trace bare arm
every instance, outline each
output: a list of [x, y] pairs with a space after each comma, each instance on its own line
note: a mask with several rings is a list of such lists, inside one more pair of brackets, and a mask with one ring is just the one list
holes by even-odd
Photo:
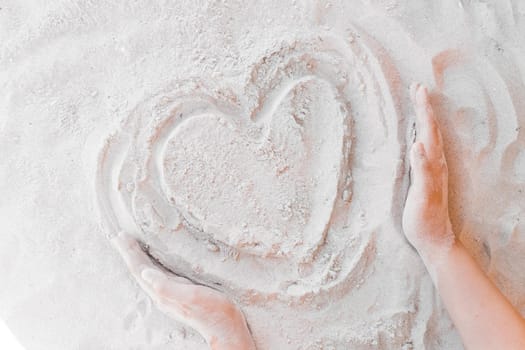
[[443, 152], [441, 135], [431, 106], [426, 88], [416, 84], [411, 87], [411, 96], [416, 110], [417, 118], [416, 123], [417, 139], [412, 147], [410, 156], [411, 168], [411, 184], [405, 207], [403, 218], [403, 226], [406, 237], [419, 253], [428, 270], [453, 322], [458, 330], [467, 349], [525, 349], [525, 321], [504, 296], [484, 273], [461, 243], [457, 241], [452, 230], [448, 213], [448, 172]]

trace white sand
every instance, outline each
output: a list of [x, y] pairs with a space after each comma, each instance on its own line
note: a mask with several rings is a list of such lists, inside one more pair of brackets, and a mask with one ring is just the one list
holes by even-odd
[[60, 1], [48, 2], [12, 0], [0, 4], [0, 225], [0, 271], [4, 277], [0, 293], [0, 315], [27, 349], [206, 349], [200, 335], [162, 315], [129, 275], [107, 238], [124, 229], [136, 235], [167, 268], [225, 292], [243, 309], [259, 349], [462, 349], [461, 344], [419, 258], [401, 234], [400, 219], [408, 182], [406, 148], [413, 140], [413, 116], [408, 97], [408, 84], [415, 79], [429, 85], [444, 136], [449, 164], [452, 219], [457, 234], [515, 306], [525, 313], [525, 4], [520, 0], [485, 3], [474, 1], [274, 1], [254, 2], [219, 1], [125, 2]]

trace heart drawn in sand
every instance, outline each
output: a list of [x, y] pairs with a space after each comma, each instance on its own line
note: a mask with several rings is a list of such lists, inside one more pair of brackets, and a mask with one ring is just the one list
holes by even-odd
[[152, 257], [176, 273], [191, 277], [194, 281], [213, 286], [250, 303], [264, 302], [275, 299], [301, 303], [315, 297], [319, 302], [344, 294], [362, 278], [375, 249], [374, 229], [387, 217], [396, 193], [393, 189], [398, 178], [400, 149], [399, 119], [388, 81], [384, 77], [381, 65], [365, 42], [326, 35], [286, 43], [268, 52], [248, 69], [245, 82], [234, 86], [196, 79], [176, 81], [138, 104], [107, 139], [99, 155], [97, 166], [97, 192], [100, 211], [109, 232], [128, 231], [144, 243]]
[[162, 181], [168, 196], [191, 223], [217, 240], [236, 248], [265, 256], [282, 256], [301, 249], [315, 247], [322, 239], [330, 218], [336, 197], [343, 155], [345, 108], [336, 101], [336, 91], [326, 82], [317, 78], [310, 77], [287, 83], [272, 94], [254, 120], [244, 117], [235, 117], [219, 114], [205, 114], [189, 116], [174, 129], [163, 151]]

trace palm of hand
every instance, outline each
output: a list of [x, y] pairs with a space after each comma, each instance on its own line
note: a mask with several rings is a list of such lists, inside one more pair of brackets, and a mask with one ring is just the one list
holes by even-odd
[[126, 234], [122, 233], [111, 241], [117, 250], [118, 250], [136, 281], [151, 298], [160, 310], [169, 316], [192, 327], [203, 336], [212, 349], [218, 350], [229, 349], [255, 349], [254, 345], [243, 315], [235, 305], [221, 293], [211, 288], [195, 284], [185, 278], [169, 274], [154, 263], [142, 249], [136, 240]]
[[411, 175], [411, 183], [407, 198], [403, 215], [403, 229], [408, 240], [419, 252], [424, 257], [437, 252], [442, 248], [450, 246], [454, 239], [448, 213], [448, 172], [443, 150], [442, 139], [428, 95], [427, 88], [414, 84], [411, 88], [411, 97], [415, 106], [417, 117], [416, 123], [417, 139], [410, 151]]

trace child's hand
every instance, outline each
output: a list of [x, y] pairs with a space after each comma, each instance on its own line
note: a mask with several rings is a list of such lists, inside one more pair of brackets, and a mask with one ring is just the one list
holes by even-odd
[[410, 151], [411, 175], [411, 182], [403, 214], [403, 229], [408, 240], [417, 250], [424, 260], [431, 260], [438, 254], [449, 249], [454, 240], [454, 235], [452, 231], [448, 211], [448, 172], [443, 150], [442, 140], [439, 128], [436, 122], [426, 87], [419, 84], [411, 84], [410, 95], [415, 107], [417, 117], [416, 124], [416, 140]]
[[247, 350], [256, 349], [242, 313], [235, 305], [221, 293], [211, 288], [195, 284], [184, 278], [169, 274], [153, 263], [148, 255], [142, 250], [137, 241], [127, 234], [122, 233], [111, 241], [123, 258], [131, 273], [142, 288], [152, 299], [160, 310], [177, 321], [187, 324], [196, 330], [206, 339], [211, 349], [220, 350], [232, 349]]
[[430, 274], [442, 298], [450, 316], [458, 330], [467, 349], [525, 349], [525, 321], [496, 287], [486, 276], [461, 243], [455, 239], [451, 226], [448, 211], [448, 172], [443, 152], [442, 139], [429, 99], [427, 88], [416, 84], [411, 87], [411, 97], [416, 109], [416, 142], [412, 147], [410, 156], [411, 170], [411, 183], [403, 215], [403, 226], [406, 237], [418, 251]]

